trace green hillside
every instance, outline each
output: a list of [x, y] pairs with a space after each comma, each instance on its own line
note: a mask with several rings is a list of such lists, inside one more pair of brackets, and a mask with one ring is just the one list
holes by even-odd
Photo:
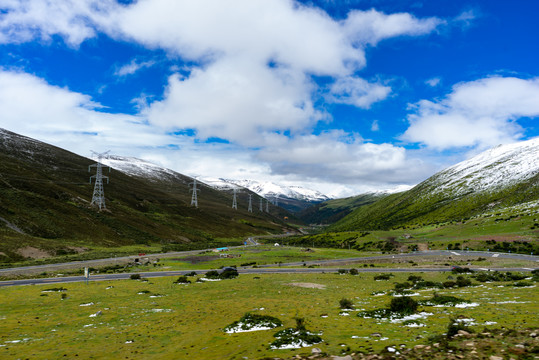
[[238, 211], [231, 210], [232, 195], [203, 186], [199, 195], [199, 208], [190, 207], [190, 195], [187, 183], [192, 179], [180, 176], [177, 180], [166, 179], [159, 181], [130, 176], [114, 170], [104, 174], [110, 177], [110, 184], [105, 183], [105, 194], [107, 210], [100, 212], [90, 205], [94, 185], [89, 183], [90, 174], [87, 167], [94, 161], [55, 147], [5, 131], [0, 132], [0, 240], [0, 262], [23, 261], [26, 255], [20, 249], [29, 248], [41, 250], [47, 256], [70, 253], [93, 247], [114, 247], [130, 245], [157, 245], [171, 249], [199, 248], [217, 243], [224, 238], [237, 238], [253, 234], [280, 233], [287, 227], [280, 219], [290, 215], [282, 209], [271, 206], [269, 214], [256, 212], [248, 213], [246, 199], [238, 199]]
[[332, 226], [331, 231], [366, 230], [385, 230], [399, 227], [422, 224], [434, 224], [442, 222], [460, 221], [499, 208], [503, 208], [539, 199], [539, 173], [528, 180], [514, 184], [510, 186], [491, 191], [471, 192], [455, 196], [451, 190], [440, 192], [433, 192], [436, 185], [436, 175], [406, 192], [390, 195], [370, 205], [359, 208]]
[[373, 203], [388, 195], [380, 193], [368, 193], [351, 197], [326, 201], [312, 206], [296, 214], [302, 221], [308, 224], [331, 224], [336, 222], [343, 218], [357, 208]]

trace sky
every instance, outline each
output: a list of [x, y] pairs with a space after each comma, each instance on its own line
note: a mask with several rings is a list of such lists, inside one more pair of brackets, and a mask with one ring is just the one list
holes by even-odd
[[442, 169], [496, 145], [525, 140], [539, 136], [539, 1], [465, 0], [325, 0], [303, 1], [281, 0], [61, 0], [0, 0], [0, 127], [90, 157], [92, 151], [139, 157], [190, 176], [256, 180], [303, 186], [338, 197], [417, 184]]

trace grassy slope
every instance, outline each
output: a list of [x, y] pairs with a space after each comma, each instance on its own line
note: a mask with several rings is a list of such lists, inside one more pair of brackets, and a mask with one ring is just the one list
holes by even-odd
[[470, 193], [455, 198], [450, 192], [442, 192], [431, 196], [435, 183], [430, 179], [420, 184], [407, 192], [390, 195], [370, 205], [358, 208], [349, 215], [332, 226], [331, 231], [368, 230], [384, 229], [421, 224], [434, 224], [443, 222], [458, 221], [482, 214], [493, 209], [508, 207], [533, 200], [539, 200], [539, 174], [526, 181], [503, 189], [490, 192]]
[[311, 224], [331, 224], [336, 222], [352, 212], [355, 209], [372, 203], [386, 196], [382, 194], [363, 194], [361, 195], [347, 198], [330, 200], [310, 207], [298, 213], [297, 216], [306, 223]]
[[22, 230], [24, 234], [14, 231], [4, 221], [0, 221], [0, 253], [0, 260], [22, 260], [16, 252], [21, 247], [30, 246], [43, 249], [53, 254], [59, 250], [69, 251], [69, 246], [89, 247], [94, 246], [119, 246], [132, 244], [210, 242], [217, 238], [229, 238], [271, 232], [280, 232], [284, 225], [279, 219], [283, 219], [284, 209], [272, 208], [270, 214], [248, 213], [246, 204], [240, 200], [238, 212], [229, 208], [233, 198], [228, 194], [204, 187], [199, 197], [199, 208], [195, 209], [189, 204], [190, 197], [186, 181], [165, 184], [127, 176], [117, 171], [104, 174], [110, 177], [110, 183], [105, 185], [105, 194], [108, 211], [99, 212], [89, 206], [94, 186], [89, 184], [88, 165], [95, 162], [66, 151], [13, 134], [14, 141], [9, 139], [0, 143], [0, 217]]

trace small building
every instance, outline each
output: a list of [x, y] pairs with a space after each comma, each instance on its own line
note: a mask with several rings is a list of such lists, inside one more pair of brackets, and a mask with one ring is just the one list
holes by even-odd
[[229, 247], [223, 247], [219, 248], [216, 248], [212, 251], [215, 252], [222, 252], [230, 250], [227, 248]]

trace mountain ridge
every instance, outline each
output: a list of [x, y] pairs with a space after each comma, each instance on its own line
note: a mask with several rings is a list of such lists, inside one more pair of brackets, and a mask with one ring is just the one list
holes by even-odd
[[459, 221], [498, 208], [508, 207], [539, 199], [539, 138], [496, 147], [452, 166], [435, 174], [406, 192], [389, 195], [369, 205], [357, 209], [329, 228], [334, 231], [342, 231], [356, 229], [386, 229], [414, 224], [427, 224], [448, 221]]

